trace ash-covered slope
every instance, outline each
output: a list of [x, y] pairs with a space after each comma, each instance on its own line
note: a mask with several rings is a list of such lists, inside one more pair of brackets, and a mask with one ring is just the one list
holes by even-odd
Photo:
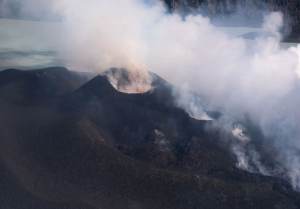
[[[156, 76], [154, 91], [142, 94], [125, 94], [114, 89], [104, 76], [98, 76], [73, 92], [64, 96], [53, 96], [44, 91], [34, 94], [30, 92], [35, 86], [30, 77], [19, 79], [12, 79], [4, 85], [0, 85], [0, 141], [1, 181], [0, 194], [4, 194], [0, 200], [0, 208], [145, 208], [292, 208], [296, 208], [297, 196], [293, 193], [285, 190], [275, 179], [245, 172], [234, 168], [235, 159], [225, 150], [218, 146], [211, 137], [211, 134], [204, 131], [205, 122], [192, 119], [182, 110], [173, 105], [172, 87], [160, 78]], [[41, 82], [47, 87], [57, 86], [56, 79], [50, 79], [49, 83]], [[42, 75], [35, 80], [44, 81]], [[32, 87], [24, 88], [25, 84]], [[30, 98], [25, 95], [31, 94]]]

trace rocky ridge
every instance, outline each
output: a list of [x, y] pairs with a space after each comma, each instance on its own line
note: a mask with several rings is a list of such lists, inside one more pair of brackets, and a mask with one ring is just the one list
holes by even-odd
[[[197, 13], [199, 12], [206, 16], [210, 17], [212, 21], [218, 22], [224, 26], [238, 26], [259, 27], [262, 21], [263, 16], [267, 12], [271, 12], [278, 11], [282, 12], [284, 19], [284, 26], [282, 30], [284, 37], [284, 41], [289, 42], [300, 42], [300, 2], [296, 0], [224, 0], [164, 0], [169, 7], [171, 11], [175, 11], [184, 14]], [[235, 15], [229, 21], [229, 16], [233, 14]]]

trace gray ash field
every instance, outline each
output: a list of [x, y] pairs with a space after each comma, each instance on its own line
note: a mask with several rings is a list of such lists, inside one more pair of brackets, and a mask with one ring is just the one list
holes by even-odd
[[206, 131], [205, 125], [211, 122], [193, 119], [183, 110], [175, 106], [172, 94], [172, 86], [156, 75], [153, 83], [154, 91], [138, 94], [127, 94], [116, 90], [107, 79], [105, 75], [99, 75], [90, 80], [63, 68], [50, 68], [38, 70], [24, 71], [13, 69], [0, 71], [0, 208], [22, 209], [27, 208], [69, 208], [106, 209], [203, 208], [300, 208], [300, 195], [292, 190], [288, 183], [281, 179], [247, 172], [236, 168], [236, 159], [232, 154], [218, 144], [217, 134]]

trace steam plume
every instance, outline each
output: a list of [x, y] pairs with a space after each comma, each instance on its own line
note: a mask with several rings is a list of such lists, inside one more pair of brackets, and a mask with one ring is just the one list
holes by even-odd
[[[68, 62], [71, 69], [87, 69], [100, 73], [111, 67], [126, 67], [132, 74], [131, 78], [138, 87], [140, 78], [149, 81], [147, 71], [152, 71], [176, 86], [188, 85], [191, 90], [197, 92], [201, 99], [197, 104], [196, 112], [204, 115], [204, 110], [217, 110], [222, 112], [222, 116], [214, 122], [213, 128], [217, 128], [224, 143], [236, 154], [239, 168], [268, 175], [281, 175], [289, 179], [295, 189], [300, 189], [300, 163], [298, 159], [300, 151], [300, 112], [298, 106], [300, 99], [299, 91], [300, 53], [300, 46], [292, 47], [287, 50], [280, 50], [279, 43], [281, 37], [279, 30], [282, 26], [282, 14], [277, 12], [268, 14], [265, 18], [260, 36], [250, 46], [241, 38], [233, 38], [229, 37], [211, 24], [209, 19], [199, 15], [190, 15], [184, 18], [176, 14], [169, 14], [161, 1], [153, 1], [147, 3], [141, 0], [89, 0], [85, 1], [67, 0], [54, 0], [46, 6], [51, 5], [52, 12], [64, 17], [68, 22], [68, 33], [61, 45], [60, 54]], [[178, 100], [182, 107], [190, 108], [189, 97], [183, 94], [175, 94], [184, 96], [178, 96]], [[271, 160], [261, 160], [267, 158]]]

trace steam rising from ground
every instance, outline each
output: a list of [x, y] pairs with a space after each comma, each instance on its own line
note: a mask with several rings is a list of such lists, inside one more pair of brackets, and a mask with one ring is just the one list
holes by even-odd
[[197, 92], [202, 100], [189, 100], [190, 96], [184, 93], [176, 93], [179, 105], [201, 116], [205, 116], [204, 110], [219, 110], [222, 114], [210, 129], [219, 131], [222, 144], [229, 147], [236, 155], [238, 160], [237, 166], [244, 169], [268, 175], [280, 175], [289, 179], [296, 190], [300, 188], [300, 162], [299, 158], [300, 148], [300, 113], [298, 105], [300, 101], [300, 91], [298, 74], [300, 70], [299, 56], [300, 52], [300, 46], [283, 50], [279, 48], [280, 35], [279, 30], [282, 25], [282, 15], [278, 13], [271, 13], [265, 17], [260, 36], [250, 46], [241, 38], [230, 38], [211, 24], [209, 19], [199, 15], [191, 15], [183, 19], [180, 15], [168, 13], [162, 2], [158, 1], [145, 2], [141, 0], [89, 0], [85, 1], [67, 0], [53, 0], [51, 6], [52, 12], [57, 13], [70, 22], [68, 31], [60, 52], [61, 56], [69, 61], [69, 69], [89, 69], [100, 73], [111, 67], [125, 67], [135, 76], [129, 76], [139, 90], [146, 82], [139, 82], [143, 76], [148, 83], [152, 80], [147, 78], [147, 71], [151, 71], [161, 76], [169, 82], [178, 86], [188, 85], [191, 90]]

